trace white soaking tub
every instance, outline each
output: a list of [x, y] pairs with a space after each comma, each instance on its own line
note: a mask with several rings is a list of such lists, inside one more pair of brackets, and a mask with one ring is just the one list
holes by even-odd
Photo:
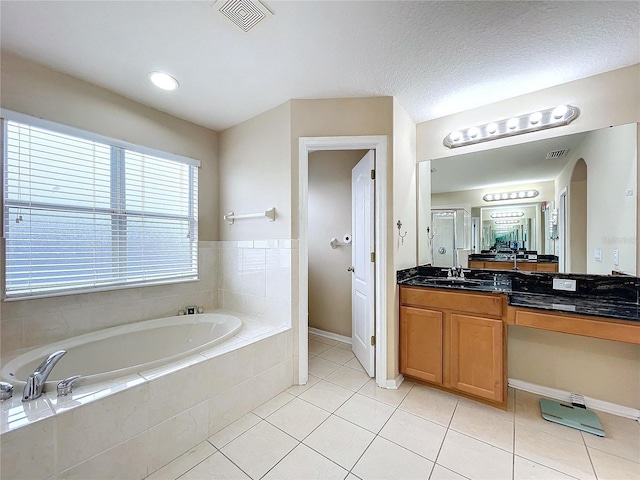
[[16, 386], [24, 385], [27, 378], [42, 361], [55, 351], [66, 350], [67, 352], [54, 367], [47, 381], [48, 391], [54, 390], [59, 381], [75, 375], [83, 376], [77, 384], [85, 385], [137, 373], [172, 362], [212, 347], [235, 335], [242, 326], [242, 320], [232, 315], [221, 313], [200, 314], [170, 317], [134, 323], [110, 328], [74, 337], [55, 343], [33, 349], [16, 357], [4, 365], [1, 372], [2, 379]]

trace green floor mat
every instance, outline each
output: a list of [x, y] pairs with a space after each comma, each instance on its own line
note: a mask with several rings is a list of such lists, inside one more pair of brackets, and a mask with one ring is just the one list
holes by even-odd
[[599, 420], [595, 412], [588, 409], [574, 406], [569, 403], [562, 403], [542, 398], [540, 401], [541, 412], [544, 419], [603, 437], [605, 433]]

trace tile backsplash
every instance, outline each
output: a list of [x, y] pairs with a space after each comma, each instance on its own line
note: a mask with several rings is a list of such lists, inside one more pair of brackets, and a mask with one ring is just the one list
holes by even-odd
[[187, 305], [199, 305], [208, 310], [220, 308], [262, 318], [279, 325], [291, 325], [292, 285], [297, 287], [297, 280], [292, 281], [292, 272], [297, 276], [297, 267], [292, 270], [292, 264], [297, 263], [297, 240], [250, 241], [199, 241], [199, 280], [194, 282], [136, 288], [7, 302], [2, 303], [0, 323], [1, 351], [2, 355], [21, 349], [45, 344], [108, 327], [174, 315]]

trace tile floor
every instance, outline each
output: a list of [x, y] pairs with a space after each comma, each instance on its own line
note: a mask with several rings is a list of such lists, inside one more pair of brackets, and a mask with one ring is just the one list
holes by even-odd
[[522, 391], [510, 391], [509, 408], [507, 412], [405, 381], [398, 390], [381, 389], [366, 375], [346, 344], [310, 334], [309, 384], [302, 386], [294, 386], [264, 404], [150, 476], [148, 480], [261, 479], [423, 479], [440, 480], [471, 479], [640, 479], [640, 425], [634, 421], [599, 412], [607, 437], [601, 438], [543, 420], [539, 414], [538, 397]]

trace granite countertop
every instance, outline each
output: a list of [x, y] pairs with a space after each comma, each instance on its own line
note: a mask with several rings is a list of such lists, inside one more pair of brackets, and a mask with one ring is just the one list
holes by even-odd
[[[640, 280], [636, 277], [621, 277], [533, 272], [522, 272], [496, 271], [477, 269], [465, 271], [465, 279], [447, 278], [446, 269], [422, 266], [397, 272], [398, 284], [417, 287], [502, 294], [507, 294], [509, 306], [574, 313], [579, 315], [594, 316], [631, 321], [640, 321], [640, 311], [638, 297], [640, 290]], [[576, 279], [578, 287], [576, 292], [560, 292], [552, 289], [552, 278]]]
[[580, 315], [597, 316], [623, 320], [640, 321], [640, 312], [638, 303], [632, 303], [589, 298], [571, 297], [556, 295], [513, 292], [509, 294], [509, 305], [519, 307], [558, 311], [580, 314]]

